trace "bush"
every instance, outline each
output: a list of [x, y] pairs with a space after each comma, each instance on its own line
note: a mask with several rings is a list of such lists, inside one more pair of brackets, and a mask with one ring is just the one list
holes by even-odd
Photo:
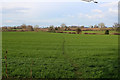
[[106, 29], [105, 34], [109, 34], [109, 30], [107, 30]]
[[55, 26], [55, 30], [58, 30], [57, 26], [56, 28]]
[[72, 32], [71, 34], [76, 34], [76, 32]]
[[89, 33], [85, 33], [83, 34], [87, 34]]
[[55, 32], [54, 26], [52, 25], [48, 28], [48, 32]]
[[83, 31], [79, 28], [76, 29], [77, 34], [81, 34], [82, 32]]
[[112, 33], [115, 35], [120, 35], [120, 33]]

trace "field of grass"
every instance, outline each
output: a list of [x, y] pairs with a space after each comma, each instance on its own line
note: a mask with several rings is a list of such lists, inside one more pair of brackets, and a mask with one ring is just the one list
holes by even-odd
[[35, 78], [117, 78], [118, 76], [118, 36], [116, 35], [98, 35], [70, 34], [57, 33], [37, 32], [3, 32], [2, 39], [3, 37], [2, 48], [2, 74], [4, 78], [6, 75], [5, 70], [5, 58], [4, 58], [6, 49], [8, 51], [7, 58], [7, 66], [8, 76], [10, 77], [21, 78], [19, 77], [26, 78], [30, 78], [31, 76], [31, 70], [32, 72], [32, 77]]

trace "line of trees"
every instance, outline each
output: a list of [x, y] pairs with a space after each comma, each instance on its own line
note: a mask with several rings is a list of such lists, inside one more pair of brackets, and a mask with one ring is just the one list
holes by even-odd
[[22, 24], [21, 26], [22, 30], [34, 31], [33, 26], [29, 25]]
[[[61, 26], [59, 27], [55, 27], [52, 25], [50, 26], [48, 30], [52, 32], [59, 31], [64, 31], [62, 30], [66, 31], [70, 31], [72, 27], [73, 28], [78, 28], [78, 27], [82, 29], [82, 28], [86, 28], [83, 26], [66, 26], [65, 24], [61, 24]], [[90, 25], [89, 28], [100, 28], [100, 30], [107, 30], [104, 28], [107, 28], [104, 23], [100, 23], [97, 25], [93, 25], [95, 26]], [[113, 23], [115, 24], [111, 27], [109, 27], [110, 30], [114, 30], [118, 31], [119, 30], [120, 24], [116, 23]]]
[[22, 24], [21, 26], [8, 27], [4, 26], [6, 27], [2, 27], [2, 31], [38, 31], [39, 26], [37, 25], [34, 26], [34, 27], [31, 25]]
[[[31, 25], [22, 24], [21, 26], [7, 27], [2, 27], [2, 31], [10, 31], [14, 30], [19, 31], [19, 30], [26, 31], [39, 31], [39, 29], [40, 29], [38, 25], [35, 25], [34, 27]], [[68, 31], [75, 30], [72, 28], [79, 28], [83, 30], [83, 28], [86, 28], [83, 26], [65, 26], [67, 25], [63, 23], [63, 24], [60, 25], [60, 27], [55, 27], [52, 25], [47, 28], [49, 32], [57, 32]], [[93, 25], [95, 26], [90, 25], [89, 28], [99, 28], [100, 30], [104, 30], [108, 29], [105, 25], [104, 23], [100, 23], [97, 25]], [[120, 31], [120, 24], [116, 23], [113, 23], [115, 24], [111, 27], [109, 27], [109, 31], [110, 30]], [[42, 27], [41, 29], [43, 29]], [[87, 30], [89, 30], [88, 28]]]
[[61, 24], [60, 27], [54, 27], [52, 24], [48, 29], [48, 31], [51, 32], [61, 32], [70, 30], [70, 27], [68, 27], [64, 24]]

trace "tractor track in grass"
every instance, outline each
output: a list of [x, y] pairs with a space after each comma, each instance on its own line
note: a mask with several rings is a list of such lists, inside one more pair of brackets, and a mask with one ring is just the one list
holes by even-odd
[[65, 38], [63, 36], [63, 43], [62, 48], [62, 52], [66, 60], [67, 58], [68, 62], [72, 65], [73, 69], [74, 67], [73, 71], [75, 75], [75, 78], [81, 78], [79, 77], [83, 74], [80, 72], [78, 72], [79, 67], [78, 64], [74, 63], [74, 61], [68, 56], [70, 55], [65, 54]]

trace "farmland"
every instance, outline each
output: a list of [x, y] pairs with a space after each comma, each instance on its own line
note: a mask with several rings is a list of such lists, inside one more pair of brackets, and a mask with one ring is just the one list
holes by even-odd
[[6, 71], [5, 62], [5, 58], [4, 58], [6, 50], [8, 51], [7, 56], [7, 67], [8, 75], [9, 77], [20, 78], [30, 78], [31, 76], [31, 70], [32, 72], [32, 77], [35, 78], [117, 78], [118, 76], [118, 35], [95, 35], [75, 34], [54, 33], [42, 32], [3, 32], [2, 35], [3, 40], [2, 41], [2, 76], [4, 77], [6, 76], [5, 69]]

